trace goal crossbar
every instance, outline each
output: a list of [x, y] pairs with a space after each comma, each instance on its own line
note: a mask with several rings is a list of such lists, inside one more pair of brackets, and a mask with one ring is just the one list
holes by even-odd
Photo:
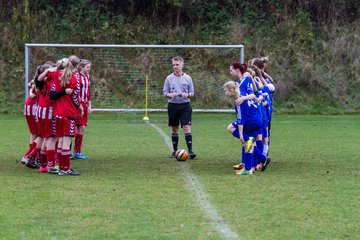
[[[241, 63], [244, 63], [244, 45], [181, 45], [131, 45], [125, 44], [121, 45], [111, 44], [58, 44], [36, 43], [25, 43], [25, 77], [24, 82], [25, 90], [25, 102], [28, 97], [28, 93], [27, 84], [30, 79], [30, 47], [44, 47], [67, 48], [129, 48], [142, 48], [146, 49], [167, 48], [179, 49], [180, 48], [184, 49], [186, 48], [209, 49], [219, 49], [232, 48], [239, 49], [239, 59]], [[96, 108], [92, 110], [95, 112], [146, 112], [144, 111], [153, 112], [166, 112], [166, 109], [103, 109], [96, 109]], [[221, 112], [232, 112], [232, 110], [224, 109], [194, 109], [194, 112], [212, 112], [216, 113]]]

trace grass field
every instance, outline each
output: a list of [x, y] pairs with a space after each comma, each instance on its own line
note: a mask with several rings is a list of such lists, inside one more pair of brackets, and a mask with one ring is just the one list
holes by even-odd
[[[236, 176], [232, 170], [232, 165], [240, 162], [240, 144], [226, 132], [226, 126], [235, 119], [232, 114], [206, 114], [194, 113], [193, 118], [193, 131], [194, 149], [198, 155], [197, 159], [181, 163], [168, 158], [170, 152], [168, 138], [170, 132], [165, 114], [150, 114], [150, 124], [143, 123], [139, 114], [92, 114], [84, 140], [83, 152], [93, 159], [72, 161], [72, 167], [83, 174], [78, 177], [43, 174], [23, 166], [19, 161], [26, 150], [28, 142], [28, 132], [25, 120], [21, 115], [0, 115], [0, 144], [1, 148], [0, 163], [0, 239], [360, 239], [359, 218], [360, 214], [359, 157], [360, 115], [334, 116], [276, 116], [273, 120], [270, 153], [272, 161], [267, 170], [250, 176]], [[185, 147], [184, 136], [180, 134], [180, 147]]]

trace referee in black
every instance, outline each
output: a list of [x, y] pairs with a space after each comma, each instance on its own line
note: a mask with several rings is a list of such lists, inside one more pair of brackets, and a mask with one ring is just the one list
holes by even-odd
[[192, 79], [189, 75], [183, 72], [184, 62], [182, 57], [177, 56], [172, 59], [172, 63], [173, 73], [167, 76], [164, 83], [163, 94], [168, 100], [168, 125], [172, 127], [172, 139], [173, 151], [170, 157], [173, 158], [175, 157], [175, 153], [178, 148], [179, 134], [179, 124], [181, 123], [185, 136], [185, 138], [188, 149], [190, 159], [194, 159], [196, 156], [192, 149], [192, 142], [191, 123], [192, 109], [190, 103], [190, 99], [194, 94], [194, 87]]

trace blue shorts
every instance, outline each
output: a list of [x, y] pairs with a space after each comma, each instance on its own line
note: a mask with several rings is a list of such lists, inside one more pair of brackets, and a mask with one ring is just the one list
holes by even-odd
[[[246, 123], [243, 128], [243, 133], [249, 136], [256, 138], [258, 134], [261, 134], [262, 132], [262, 126], [260, 118], [259, 121]], [[238, 124], [237, 121], [235, 121], [231, 124], [236, 128], [238, 128]]]
[[267, 138], [268, 136], [268, 127], [266, 126], [267, 127], [263, 127], [262, 130], [262, 136], [263, 138]]

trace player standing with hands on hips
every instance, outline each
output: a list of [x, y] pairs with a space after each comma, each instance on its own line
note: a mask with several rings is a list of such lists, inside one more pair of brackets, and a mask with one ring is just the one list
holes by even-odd
[[190, 158], [193, 159], [197, 156], [192, 150], [192, 142], [191, 123], [192, 109], [190, 103], [190, 99], [194, 94], [194, 88], [192, 78], [187, 74], [183, 72], [184, 62], [183, 58], [177, 56], [172, 59], [173, 73], [167, 76], [164, 83], [163, 94], [168, 100], [168, 125], [172, 127], [172, 139], [173, 151], [169, 158], [175, 158], [175, 153], [178, 148], [179, 134], [179, 123], [181, 123], [185, 136], [186, 143], [188, 148]]

